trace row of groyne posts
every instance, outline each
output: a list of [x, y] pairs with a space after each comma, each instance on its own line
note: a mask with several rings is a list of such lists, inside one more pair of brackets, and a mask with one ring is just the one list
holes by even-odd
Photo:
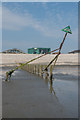
[[25, 66], [20, 69], [22, 69], [26, 70], [26, 71], [31, 73], [34, 74], [35, 74], [41, 77], [42, 78], [48, 79], [52, 81], [53, 75], [53, 65], [50, 65], [47, 70], [44, 71], [44, 70], [47, 66], [48, 65], [35, 64], [29, 64], [25, 65]]
[[49, 79], [49, 86], [50, 92], [54, 94], [56, 96], [53, 86], [53, 73], [54, 65], [50, 65], [46, 71], [43, 70], [47, 67], [47, 65], [35, 64], [28, 64], [23, 67], [20, 68], [30, 73], [38, 76], [39, 78], [39, 75], [42, 79], [43, 78], [48, 81]]

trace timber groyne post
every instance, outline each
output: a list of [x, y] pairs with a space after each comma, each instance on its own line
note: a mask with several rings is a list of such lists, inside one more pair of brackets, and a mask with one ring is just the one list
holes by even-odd
[[35, 64], [28, 64], [22, 68], [25, 70], [26, 70], [26, 71], [39, 76], [42, 78], [44, 77], [44, 79], [49, 79], [52, 83], [53, 75], [53, 65], [49, 65], [51, 66], [46, 70], [44, 72], [44, 68], [45, 69], [47, 65], [43, 65]]

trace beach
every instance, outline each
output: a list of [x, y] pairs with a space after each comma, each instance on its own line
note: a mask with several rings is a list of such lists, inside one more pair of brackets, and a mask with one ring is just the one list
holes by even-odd
[[[24, 63], [30, 60], [39, 56], [41, 56], [41, 54], [0, 54], [0, 64], [3, 65], [13, 65], [17, 63]], [[60, 54], [57, 61], [56, 65], [79, 65], [80, 63], [79, 64], [78, 60], [80, 56], [77, 54]], [[53, 54], [49, 54], [47, 55], [42, 57], [30, 63], [39, 64], [47, 64], [56, 56]], [[2, 60], [2, 64], [1, 62]]]
[[[16, 70], [12, 76], [11, 81], [5, 82], [5, 72], [9, 70], [15, 68], [15, 66], [20, 65], [15, 63], [18, 63], [25, 62], [31, 59], [32, 59], [33, 56], [35, 57], [39, 55], [31, 55], [30, 56], [30, 57], [26, 55], [11, 55], [9, 54], [8, 56], [4, 54], [2, 57], [2, 76], [1, 74], [2, 80], [2, 99], [3, 103], [2, 104], [3, 111], [2, 112], [2, 117], [7, 118], [77, 118], [78, 116], [78, 62], [77, 64], [78, 58], [78, 54], [72, 54], [71, 58], [68, 54], [66, 59], [65, 55], [66, 56], [65, 54], [64, 57], [62, 57], [64, 61], [62, 62], [65, 64], [61, 64], [61, 57], [58, 61], [58, 62], [53, 71], [53, 78], [54, 76], [52, 87], [49, 80], [42, 79], [42, 78], [36, 75], [30, 73], [20, 69]], [[37, 62], [39, 62], [39, 64], [44, 64], [48, 63], [48, 59], [52, 59], [54, 55], [49, 55], [49, 58], [44, 62], [45, 61], [36, 61], [35, 64], [37, 64]], [[69, 61], [68, 59], [69, 57]]]

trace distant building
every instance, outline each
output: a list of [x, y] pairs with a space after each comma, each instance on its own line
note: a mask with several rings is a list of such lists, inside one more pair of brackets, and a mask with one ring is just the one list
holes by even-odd
[[52, 50], [49, 48], [29, 48], [28, 50], [28, 54], [43, 54], [48, 53]]
[[80, 53], [80, 50], [75, 50], [67, 53], [70, 53], [68, 54], [73, 53]]
[[17, 54], [24, 53], [22, 50], [14, 48], [15, 49], [9, 49], [2, 52], [2, 53], [6, 53]]

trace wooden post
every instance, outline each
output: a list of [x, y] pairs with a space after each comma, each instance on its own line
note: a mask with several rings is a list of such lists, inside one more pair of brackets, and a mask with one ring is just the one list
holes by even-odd
[[24, 66], [26, 69], [27, 72], [27, 66], [28, 65]]
[[53, 74], [53, 72], [52, 74], [53, 68], [51, 64], [50, 67], [50, 73], [49, 78], [52, 83]]
[[34, 69], [35, 65], [33, 63], [33, 75], [34, 73]]
[[6, 80], [4, 81], [8, 81], [8, 72], [6, 72]]
[[[45, 70], [45, 79], [48, 79], [48, 70], [49, 69]], [[48, 65], [45, 65], [45, 69], [46, 67]]]
[[32, 65], [32, 75], [34, 73], [33, 69], [34, 67], [32, 63]]
[[43, 79], [43, 65], [41, 65], [40, 68], [40, 75]]
[[36, 75], [36, 65], [34, 65], [34, 72]]
[[30, 63], [29, 65], [29, 73], [30, 71]]
[[32, 73], [32, 65], [30, 63], [30, 73]]
[[29, 73], [29, 63], [28, 66], [27, 70]]
[[28, 70], [28, 63], [27, 65], [27, 72]]
[[39, 77], [39, 72], [40, 68], [39, 67], [41, 66], [37, 65], [37, 73]]
[[32, 72], [32, 67], [33, 67], [31, 63], [31, 74]]
[[31, 68], [31, 67], [29, 63], [29, 73]]

